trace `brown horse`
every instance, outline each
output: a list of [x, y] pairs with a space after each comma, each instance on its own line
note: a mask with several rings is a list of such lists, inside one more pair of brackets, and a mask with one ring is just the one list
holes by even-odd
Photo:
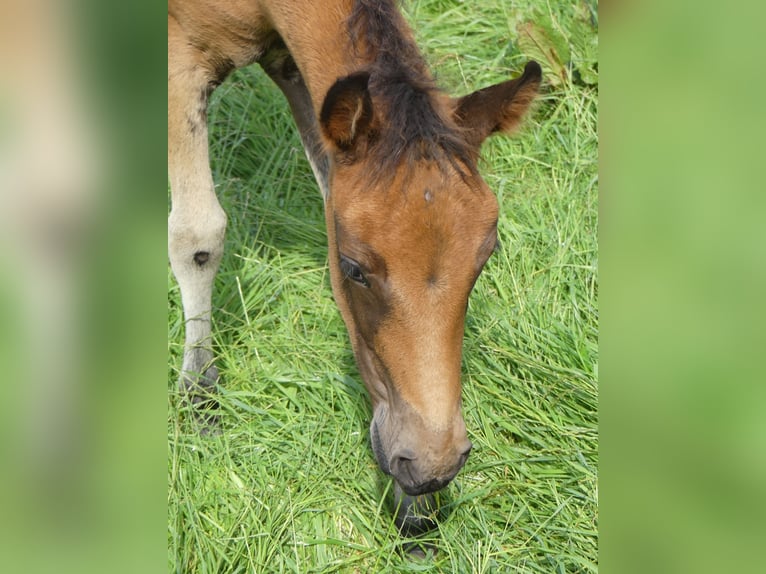
[[480, 143], [494, 132], [508, 132], [515, 128], [537, 93], [541, 78], [540, 65], [529, 61], [522, 76], [454, 100], [437, 89], [395, 0], [168, 0], [168, 157], [173, 206], [169, 219], [169, 257], [180, 288], [187, 328], [181, 383], [192, 396], [212, 387], [217, 378], [210, 341], [211, 290], [222, 255], [226, 217], [215, 196], [208, 155], [206, 108], [210, 94], [232, 70], [257, 61], [286, 95], [325, 203], [332, 289], [349, 333], [358, 366], [372, 401], [371, 443], [379, 465], [410, 497], [432, 492], [448, 484], [464, 464], [471, 449], [461, 411], [461, 356], [465, 314], [470, 291], [497, 242], [498, 203], [476, 170]]

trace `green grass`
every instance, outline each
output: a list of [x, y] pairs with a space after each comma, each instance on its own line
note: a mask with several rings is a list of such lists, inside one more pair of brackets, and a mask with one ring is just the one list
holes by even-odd
[[[175, 386], [181, 361], [183, 328], [178, 289], [169, 271], [168, 564], [174, 572], [592, 572], [597, 570], [597, 127], [597, 87], [568, 83], [548, 88], [523, 130], [514, 138], [495, 138], [484, 144], [482, 172], [501, 203], [499, 234], [503, 248], [491, 258], [471, 297], [464, 344], [464, 415], [474, 449], [464, 469], [440, 497], [446, 511], [437, 533], [427, 537], [438, 550], [435, 557], [415, 561], [403, 555], [390, 510], [392, 484], [375, 465], [368, 440], [370, 409], [329, 284], [322, 202], [282, 95], [256, 66], [237, 72], [215, 92], [210, 110], [212, 168], [221, 202], [229, 216], [225, 255], [214, 293], [214, 335], [221, 375], [222, 434], [201, 438], [185, 423]], [[563, 38], [568, 38], [580, 13], [567, 2], [533, 5], [503, 0], [466, 2], [425, 0], [408, 4], [417, 39], [443, 86], [458, 95], [519, 73], [528, 57], [515, 47], [516, 21], [544, 12]], [[571, 59], [583, 58], [572, 39]]]

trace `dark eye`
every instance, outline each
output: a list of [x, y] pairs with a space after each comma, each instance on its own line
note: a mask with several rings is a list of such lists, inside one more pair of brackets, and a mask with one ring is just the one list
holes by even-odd
[[344, 277], [348, 278], [361, 285], [369, 288], [369, 283], [357, 262], [342, 255], [340, 257], [340, 269]]

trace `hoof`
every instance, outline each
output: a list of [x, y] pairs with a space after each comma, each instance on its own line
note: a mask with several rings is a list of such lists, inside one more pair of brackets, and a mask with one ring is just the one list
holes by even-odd
[[[417, 496], [411, 496], [406, 494], [396, 482], [394, 492], [395, 523], [399, 529], [400, 534], [407, 537], [418, 536], [434, 530], [438, 527], [436, 520], [438, 512], [438, 506], [436, 502], [435, 495], [431, 493]], [[412, 554], [411, 549], [406, 549], [408, 553]]]
[[424, 542], [413, 542], [411, 543], [406, 543], [403, 547], [404, 552], [408, 558], [419, 560], [424, 560], [430, 557], [435, 557], [437, 553], [437, 547], [432, 544]]
[[200, 435], [205, 436], [220, 434], [220, 417], [218, 413], [219, 405], [216, 395], [216, 387], [219, 376], [218, 369], [214, 366], [210, 366], [202, 374], [184, 373], [179, 384], [184, 401], [192, 420]]

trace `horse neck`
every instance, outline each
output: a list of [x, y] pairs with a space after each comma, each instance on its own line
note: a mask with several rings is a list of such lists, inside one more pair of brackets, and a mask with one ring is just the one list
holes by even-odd
[[336, 80], [364, 67], [366, 63], [354, 55], [348, 39], [346, 20], [354, 0], [297, 0], [290, 2], [271, 0], [267, 7], [272, 25], [281, 37], [301, 73], [310, 95], [315, 110], [318, 114], [325, 94]]

